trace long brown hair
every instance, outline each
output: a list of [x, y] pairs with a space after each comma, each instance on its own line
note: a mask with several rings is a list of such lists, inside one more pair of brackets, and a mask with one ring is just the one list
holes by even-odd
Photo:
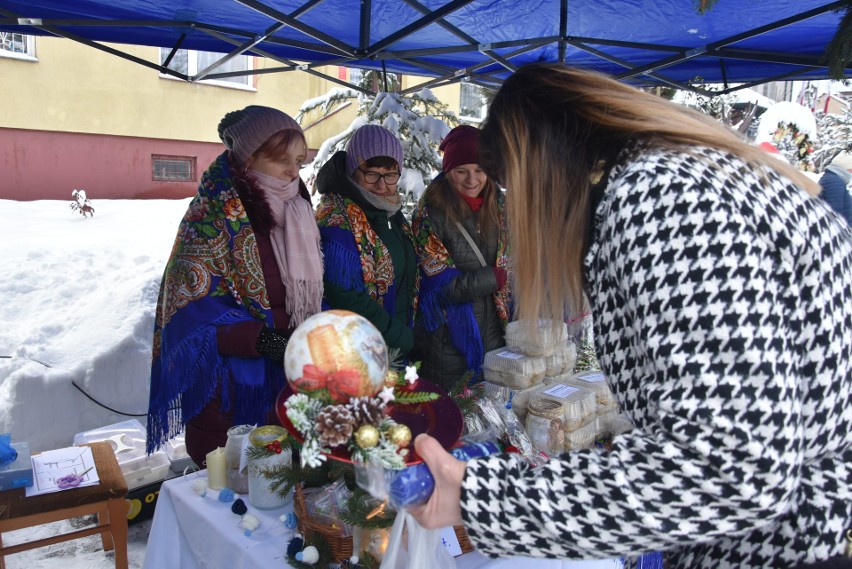
[[573, 69], [560, 64], [534, 64], [520, 68], [506, 80], [492, 102], [480, 139], [480, 155], [484, 168], [507, 189], [507, 210], [516, 292], [516, 315], [521, 319], [551, 318], [559, 322], [568, 314], [580, 312], [583, 300], [583, 262], [591, 220], [591, 177], [601, 162], [611, 162], [629, 140], [643, 140], [687, 151], [696, 146], [712, 147], [737, 155], [752, 166], [773, 168], [813, 195], [818, 194], [818, 186], [798, 171], [756, 148], [713, 119], [594, 72]]
[[[454, 189], [445, 175], [438, 177], [432, 181], [424, 192], [423, 199], [428, 208], [441, 210], [445, 215], [449, 224], [463, 223], [465, 218], [469, 216], [471, 210], [458, 193]], [[499, 189], [489, 175], [480, 196], [484, 199], [479, 214], [481, 232], [489, 238], [497, 234], [500, 221], [498, 215], [498, 195]]]

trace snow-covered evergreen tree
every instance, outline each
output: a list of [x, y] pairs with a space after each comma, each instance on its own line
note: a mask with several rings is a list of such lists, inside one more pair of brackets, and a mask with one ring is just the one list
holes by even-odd
[[378, 124], [396, 134], [402, 144], [404, 159], [399, 187], [404, 199], [404, 208], [408, 214], [433, 177], [441, 170], [441, 160], [437, 150], [442, 139], [452, 127], [459, 124], [458, 118], [448, 107], [437, 99], [431, 91], [425, 88], [408, 95], [396, 93], [380, 92], [374, 95], [365, 95], [352, 89], [334, 88], [324, 96], [307, 101], [302, 106], [296, 119], [300, 121], [308, 113], [317, 109], [327, 116], [345, 102], [357, 99], [359, 106], [358, 115], [345, 130], [331, 137], [322, 143], [313, 162], [303, 170], [303, 178], [311, 191], [318, 171], [336, 151], [344, 150], [352, 134], [363, 124]]
[[826, 113], [819, 111], [815, 114], [819, 136], [813, 155], [813, 159], [817, 172], [821, 172], [838, 153], [845, 152], [852, 153], [852, 102], [845, 107], [843, 114]]

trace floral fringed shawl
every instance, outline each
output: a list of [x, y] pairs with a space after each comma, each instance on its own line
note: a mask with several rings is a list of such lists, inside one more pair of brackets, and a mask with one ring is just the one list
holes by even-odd
[[[394, 315], [396, 297], [394, 281], [394, 268], [391, 256], [386, 246], [373, 229], [362, 209], [352, 200], [335, 193], [323, 194], [315, 213], [322, 238], [325, 268], [334, 267], [334, 270], [326, 270], [324, 278], [343, 289], [366, 292], [390, 314]], [[409, 325], [413, 324], [413, 318], [417, 307], [419, 272], [416, 277]], [[402, 229], [416, 247], [413, 233], [408, 223], [403, 220]]]
[[[422, 199], [412, 217], [412, 226], [416, 239], [418, 262], [422, 278], [420, 293], [420, 318], [425, 329], [431, 333], [442, 324], [447, 323], [451, 345], [464, 354], [469, 369], [475, 372], [471, 382], [481, 381], [481, 370], [485, 354], [481, 334], [470, 303], [453, 303], [446, 300], [445, 289], [460, 273], [444, 244], [434, 232], [428, 207]], [[509, 270], [511, 265], [509, 257], [503, 195], [499, 194], [497, 199], [499, 228], [497, 254], [495, 266]], [[505, 328], [510, 316], [510, 292], [508, 285], [492, 294], [498, 316]]]
[[240, 358], [220, 355], [217, 344], [217, 326], [258, 319], [273, 322], [254, 231], [230, 175], [226, 152], [218, 157], [203, 175], [196, 197], [191, 202], [179, 226], [177, 235], [162, 281], [156, 312], [147, 431], [147, 453], [152, 452], [183, 429], [187, 421], [197, 415], [219, 390], [223, 409], [234, 413], [235, 424], [262, 424], [283, 384], [283, 371], [263, 358]]

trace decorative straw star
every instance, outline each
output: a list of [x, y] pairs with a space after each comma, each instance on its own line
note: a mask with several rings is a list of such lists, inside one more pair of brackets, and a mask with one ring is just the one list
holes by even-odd
[[393, 388], [386, 386], [381, 391], [377, 396], [378, 398], [382, 400], [383, 404], [386, 405], [391, 401], [395, 399], [393, 392]]
[[405, 380], [410, 384], [414, 384], [419, 378], [416, 366], [406, 366], [405, 376]]

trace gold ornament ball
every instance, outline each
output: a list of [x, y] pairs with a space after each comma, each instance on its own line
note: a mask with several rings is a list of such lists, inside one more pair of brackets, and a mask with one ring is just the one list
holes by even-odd
[[397, 424], [389, 428], [388, 432], [388, 436], [391, 441], [400, 448], [405, 448], [411, 443], [412, 435], [410, 428], [403, 424]]
[[397, 385], [398, 381], [398, 374], [395, 370], [389, 369], [385, 377], [384, 381], [384, 385], [388, 387], [393, 387]]
[[369, 425], [364, 425], [359, 428], [355, 434], [355, 441], [358, 446], [363, 449], [366, 449], [374, 447], [378, 444], [380, 432], [375, 426]]

